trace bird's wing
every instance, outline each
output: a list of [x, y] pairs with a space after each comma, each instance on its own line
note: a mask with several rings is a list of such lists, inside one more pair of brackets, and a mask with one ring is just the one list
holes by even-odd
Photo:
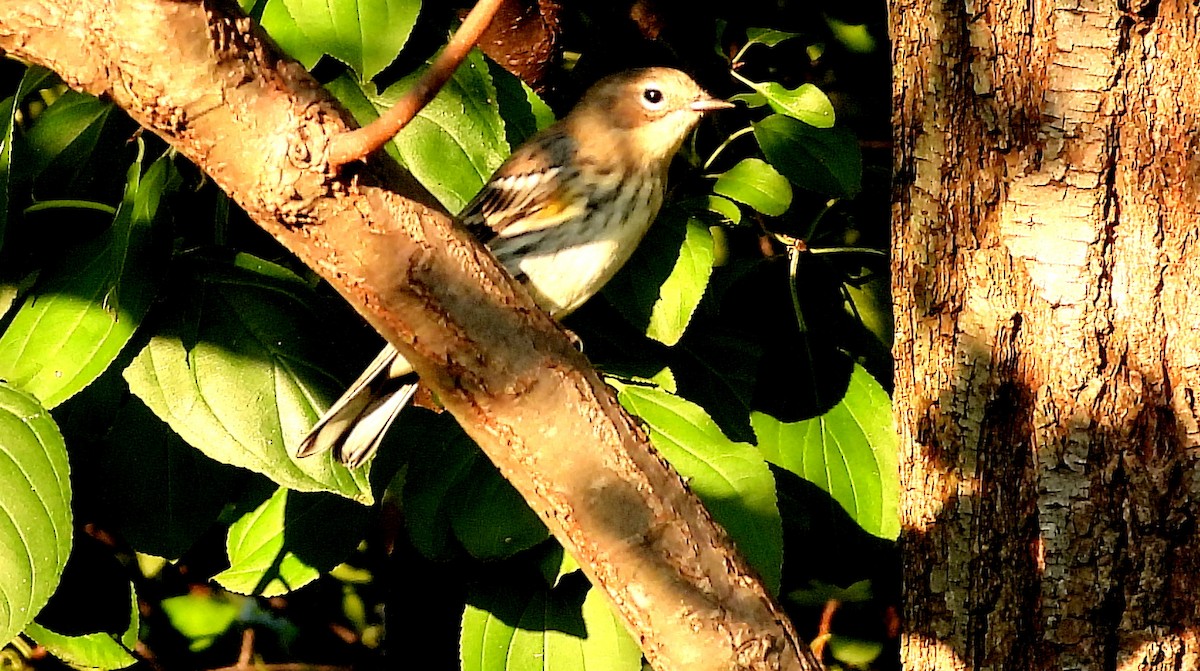
[[524, 144], [496, 172], [490, 180], [460, 214], [460, 220], [475, 237], [486, 244], [496, 237], [510, 237], [548, 228], [583, 214], [587, 205], [586, 195], [580, 190], [577, 168], [565, 167], [573, 165], [574, 141], [562, 134], [549, 132]]

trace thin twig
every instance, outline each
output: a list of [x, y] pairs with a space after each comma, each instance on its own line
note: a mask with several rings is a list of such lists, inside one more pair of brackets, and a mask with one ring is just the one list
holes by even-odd
[[254, 628], [248, 627], [242, 631], [242, 639], [237, 666], [241, 668], [249, 668], [253, 658], [254, 642]]
[[353, 161], [363, 159], [381, 147], [413, 119], [420, 110], [431, 101], [453, 74], [486, 29], [503, 0], [479, 0], [467, 16], [458, 30], [417, 83], [390, 109], [368, 125], [332, 138], [328, 156], [331, 170], [336, 171], [342, 166]]
[[810, 645], [810, 649], [819, 660], [823, 655], [825, 646], [832, 635], [831, 629], [833, 616], [841, 604], [837, 599], [830, 599], [826, 603], [822, 613], [817, 635]]

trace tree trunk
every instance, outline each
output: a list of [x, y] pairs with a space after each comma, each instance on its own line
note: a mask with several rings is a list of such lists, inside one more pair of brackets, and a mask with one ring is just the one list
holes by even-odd
[[1126, 4], [1105, 0], [968, 3], [899, 1], [892, 4], [896, 146], [894, 292], [896, 307], [896, 407], [902, 447], [904, 586], [903, 661], [906, 669], [1196, 669], [1200, 663], [1200, 543], [1195, 530], [1200, 508], [1200, 272], [1197, 226], [1200, 217], [1200, 5], [1185, 0]]

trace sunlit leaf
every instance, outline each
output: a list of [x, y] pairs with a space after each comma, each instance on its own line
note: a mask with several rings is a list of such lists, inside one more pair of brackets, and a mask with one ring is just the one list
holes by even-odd
[[343, 561], [361, 540], [370, 510], [339, 497], [323, 494], [304, 494], [280, 488], [267, 501], [232, 524], [227, 537], [227, 550], [231, 566], [212, 578], [232, 592], [262, 596], [276, 596], [302, 587]]
[[[459, 212], [510, 153], [504, 122], [496, 105], [497, 93], [483, 56], [475, 49], [468, 57], [441, 91], [392, 141], [402, 162], [424, 186], [432, 192], [450, 212]], [[414, 74], [391, 87], [380, 96], [367, 96], [377, 108], [388, 108], [411, 87], [418, 75]]]
[[713, 187], [715, 193], [742, 203], [764, 214], [771, 216], [783, 215], [791, 203], [792, 191], [790, 183], [769, 164], [757, 158], [745, 158], [719, 177]]
[[776, 112], [797, 119], [817, 128], [832, 128], [835, 123], [835, 113], [831, 101], [816, 85], [805, 83], [795, 89], [787, 89], [776, 81], [754, 82], [738, 75], [738, 79], [755, 90], [756, 94], [742, 94], [733, 98], [742, 101], [752, 108], [767, 104]]
[[393, 61], [407, 41], [415, 24], [421, 5], [420, 0], [273, 0], [264, 10], [262, 21], [266, 29], [287, 52], [309, 68], [314, 66], [320, 53], [326, 53], [349, 66], [364, 82], [371, 79]]
[[637, 671], [641, 669], [641, 651], [619, 619], [615, 617], [602, 594], [596, 589], [589, 590], [581, 605], [574, 592], [552, 591], [528, 583], [499, 585], [474, 593], [463, 617], [460, 647], [463, 671], [516, 671], [526, 669], [538, 669], [542, 671]]
[[72, 520], [69, 469], [64, 441], [52, 417], [33, 396], [0, 382], [0, 481], [6, 484], [0, 488], [0, 640], [9, 641], [26, 627], [47, 602], [58, 584], [72, 547]]
[[879, 537], [893, 539], [899, 534], [899, 477], [897, 447], [891, 411], [891, 402], [883, 388], [860, 366], [855, 366], [844, 399], [820, 417], [796, 422], [782, 422], [763, 413], [753, 413], [751, 420], [758, 438], [758, 446], [767, 460], [812, 482], [830, 494], [864, 530]]
[[220, 636], [229, 630], [236, 621], [239, 613], [243, 609], [245, 597], [231, 597], [225, 594], [203, 593], [192, 593], [162, 600], [160, 604], [170, 623], [180, 634], [189, 639], [189, 649], [195, 652], [207, 649]]
[[677, 210], [669, 210], [660, 216], [628, 263], [604, 289], [604, 294], [636, 328], [641, 329], [648, 337], [668, 345], [675, 345], [683, 335], [705, 291], [712, 272], [714, 256], [712, 236], [706, 224]]

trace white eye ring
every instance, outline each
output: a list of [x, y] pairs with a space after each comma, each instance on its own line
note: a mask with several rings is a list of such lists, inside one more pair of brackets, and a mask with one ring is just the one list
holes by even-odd
[[650, 110], [656, 110], [662, 108], [665, 102], [665, 96], [660, 87], [656, 84], [649, 84], [642, 90], [641, 99], [643, 106]]

